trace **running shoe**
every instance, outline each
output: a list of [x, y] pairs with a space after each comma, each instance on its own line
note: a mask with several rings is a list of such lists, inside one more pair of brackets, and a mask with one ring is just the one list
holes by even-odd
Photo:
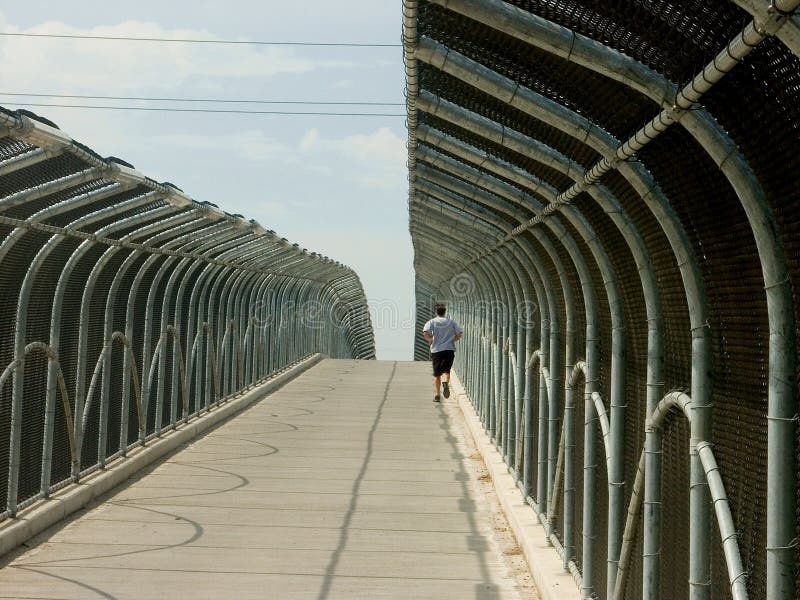
[[433, 399], [433, 402], [437, 403], [441, 401], [440, 397], [439, 395], [435, 395]]
[[444, 382], [442, 383], [443, 387], [443, 392], [444, 398], [449, 398], [450, 396], [449, 382]]

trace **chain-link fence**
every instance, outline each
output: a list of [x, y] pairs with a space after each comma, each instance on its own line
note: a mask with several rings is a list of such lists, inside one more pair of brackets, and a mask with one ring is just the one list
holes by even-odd
[[352, 269], [294, 245], [254, 222], [191, 199], [175, 187], [148, 179], [120, 160], [102, 158], [39, 117], [24, 111], [0, 111], [0, 519], [16, 514], [22, 508], [124, 455], [131, 449], [195, 417], [310, 354], [323, 353], [332, 357], [374, 358], [374, 341], [363, 288]]
[[[800, 275], [800, 29], [795, 0], [662, 2], [542, 0], [404, 0], [404, 34], [409, 120], [410, 226], [415, 248], [418, 330], [432, 315], [434, 303], [444, 303], [466, 331], [455, 364], [476, 409], [518, 481], [521, 493], [546, 525], [548, 536], [585, 597], [616, 599], [797, 598], [797, 306], [791, 281]], [[414, 357], [428, 359], [428, 346], [418, 334]]]

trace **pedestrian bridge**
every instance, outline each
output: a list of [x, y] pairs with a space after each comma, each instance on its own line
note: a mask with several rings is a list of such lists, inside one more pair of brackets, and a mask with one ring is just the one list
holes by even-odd
[[[40, 115], [0, 109], [0, 550], [13, 561], [0, 572], [0, 598], [137, 597], [170, 593], [203, 597], [513, 597], [530, 594], [512, 557], [524, 554], [544, 597], [616, 600], [797, 600], [799, 559], [798, 348], [800, 246], [800, 0], [400, 0], [407, 102], [410, 233], [413, 241], [418, 331], [441, 301], [466, 331], [455, 361], [466, 431], [453, 402], [433, 406], [423, 365], [377, 362], [365, 291], [353, 269], [290, 242], [252, 220], [189, 197], [171, 183], [154, 181], [120, 159], [100, 156]], [[504, 548], [492, 533], [492, 486], [520, 546]], [[113, 495], [20, 555], [7, 554], [109, 492]], [[417, 334], [414, 358], [427, 361], [429, 348]], [[488, 472], [473, 477], [473, 456], [482, 456]], [[547, 561], [555, 561], [554, 580], [542, 579]], [[321, 353], [327, 360], [301, 373]]]
[[261, 386], [230, 402], [251, 405], [197, 440], [189, 441], [121, 489], [51, 533], [38, 547], [15, 558], [0, 573], [0, 598], [134, 599], [189, 595], [195, 598], [287, 599], [420, 598], [528, 599], [536, 596], [521, 594], [494, 530], [496, 516], [482, 493], [481, 463], [454, 397], [442, 404], [432, 404], [428, 367], [420, 363], [325, 359], [268, 396]]

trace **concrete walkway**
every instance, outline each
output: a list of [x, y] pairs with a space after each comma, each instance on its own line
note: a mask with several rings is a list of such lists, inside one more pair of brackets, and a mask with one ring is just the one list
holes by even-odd
[[178, 452], [150, 472], [49, 536], [0, 570], [0, 598], [73, 599], [225, 598], [245, 599], [517, 599], [523, 598], [492, 532], [491, 515], [484, 500], [476, 495], [476, 480], [459, 413], [452, 398], [445, 406], [432, 404], [427, 364], [326, 360], [247, 411]]

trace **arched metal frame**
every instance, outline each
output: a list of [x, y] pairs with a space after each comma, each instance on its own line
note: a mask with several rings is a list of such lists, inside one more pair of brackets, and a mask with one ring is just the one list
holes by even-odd
[[374, 339], [363, 289], [357, 275], [346, 266], [292, 244], [254, 222], [195, 201], [170, 184], [159, 184], [115, 159], [104, 159], [40, 119], [0, 109], [0, 282], [3, 287], [0, 358], [0, 519], [5, 518], [158, 436], [254, 386], [275, 373], [315, 352], [342, 358], [374, 359]]
[[[410, 228], [414, 239], [418, 329], [428, 319], [435, 301], [445, 302], [467, 332], [455, 365], [487, 430], [497, 444], [585, 597], [662, 599], [663, 561], [681, 560], [685, 550], [662, 543], [662, 509], [671, 490], [663, 488], [663, 399], [668, 388], [690, 388], [684, 409], [691, 432], [688, 521], [680, 525], [689, 531], [688, 580], [682, 593], [691, 599], [765, 597], [788, 600], [796, 596], [797, 408], [796, 308], [791, 289], [792, 274], [784, 247], [792, 230], [778, 224], [775, 214], [786, 200], [770, 197], [744, 152], [700, 102], [715, 94], [713, 87], [772, 35], [786, 46], [770, 45], [771, 54], [800, 72], [797, 0], [733, 0], [753, 19], [736, 35], [707, 50], [709, 61], [685, 86], [586, 33], [597, 22], [614, 29], [616, 39], [644, 45], [634, 33], [616, 36], [628, 25], [611, 9], [579, 7], [574, 3], [488, 0], [403, 0], [409, 136]], [[679, 205], [648, 167], [645, 148], [676, 123], [715, 165], [740, 201], [762, 273], [764, 317], [769, 322], [767, 399], [762, 417], [767, 434], [759, 443], [767, 455], [765, 480], [750, 472], [752, 490], [767, 488], [761, 517], [767, 533], [746, 532], [763, 545], [743, 563], [724, 486], [725, 464], [717, 465], [711, 445], [718, 434], [712, 414], [715, 372], [714, 331], [725, 323], [712, 322], [706, 292], [714, 277]], [[513, 51], [502, 53], [504, 40], [522, 44], [579, 68], [632, 102], [652, 103], [658, 114], [647, 121], [625, 123], [631, 137], [618, 140], [596, 117], [620, 107], [580, 105], [569, 87], [582, 84], [551, 72], [535, 91], [528, 82], [537, 77]], [[654, 267], [653, 249], [673, 254], [672, 268], [681, 283], [691, 353], [688, 380], [670, 380], [665, 370], [669, 339], [676, 340], [674, 300], [665, 314], [663, 266]], [[623, 184], [658, 225], [666, 246], [658, 249], [639, 227], [641, 209], [618, 197]], [[575, 455], [574, 391], [581, 378], [585, 385], [583, 457]], [[646, 319], [646, 342], [636, 342], [628, 324], [632, 293], [639, 297]], [[608, 487], [605, 531], [597, 531], [596, 474], [603, 464]], [[519, 307], [534, 296], [540, 309], [539, 331]], [[605, 538], [605, 586], [599, 586], [596, 539]], [[626, 251], [600, 231], [608, 231], [591, 202], [617, 230]], [[630, 584], [634, 545], [639, 544], [639, 582]], [[644, 415], [642, 442], [628, 439], [638, 415]], [[694, 7], [683, 12], [683, 25], [704, 25]], [[420, 334], [415, 339], [415, 358], [428, 359], [428, 348]], [[727, 573], [729, 587], [714, 586], [712, 567]], [[711, 543], [713, 511], [723, 540], [716, 546]], [[625, 356], [631, 346], [646, 349], [646, 360]], [[746, 22], [735, 6], [714, 8]], [[636, 362], [646, 365], [645, 377], [632, 381]], [[646, 399], [632, 397], [632, 385], [646, 387]], [[787, 70], [758, 73], [780, 82]], [[585, 24], [582, 34], [563, 25], [568, 20]], [[584, 491], [578, 499], [574, 485], [580, 471]], [[640, 442], [642, 451], [633, 459], [628, 448]], [[614, 171], [620, 178], [613, 188], [605, 183]], [[573, 520], [576, 507], [584, 514], [580, 526]], [[576, 551], [574, 535], [580, 531], [582, 552]], [[737, 489], [739, 507], [750, 498]], [[583, 335], [575, 335], [578, 321], [585, 324]], [[784, 174], [800, 185], [798, 172]], [[525, 132], [542, 131], [542, 140]], [[747, 581], [745, 573], [762, 572]]]

